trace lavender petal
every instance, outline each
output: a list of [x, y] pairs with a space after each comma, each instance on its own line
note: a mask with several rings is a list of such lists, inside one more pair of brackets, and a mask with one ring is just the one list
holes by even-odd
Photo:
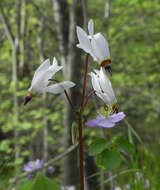
[[43, 161], [38, 159], [35, 161], [30, 161], [24, 165], [24, 170], [28, 172], [32, 172], [39, 169], [43, 166]]
[[114, 127], [115, 123], [111, 122], [108, 118], [106, 119], [104, 119], [99, 122], [97, 126], [105, 128], [110, 128]]
[[85, 123], [86, 125], [86, 126], [90, 127], [94, 127], [98, 126], [99, 122], [104, 119], [104, 117], [100, 115], [99, 114], [96, 118], [96, 119], [89, 121]]
[[24, 171], [30, 172], [34, 170], [35, 169], [27, 164], [25, 164], [24, 167]]
[[38, 160], [40, 159], [36, 160], [35, 169], [40, 169], [43, 165], [43, 160]]
[[49, 167], [48, 168], [48, 172], [51, 174], [53, 174], [55, 170], [55, 168], [51, 166]]
[[119, 113], [111, 115], [112, 116], [108, 116], [108, 120], [111, 122], [116, 123], [124, 119], [126, 115], [122, 112], [119, 112]]
[[106, 128], [111, 128], [115, 126], [115, 124], [123, 119], [124, 119], [125, 115], [126, 116], [123, 112], [119, 112], [119, 113], [111, 115], [112, 116], [108, 116], [108, 118], [103, 117], [105, 116], [99, 115], [97, 116], [96, 119], [90, 121], [86, 123], [87, 126], [92, 127], [97, 127], [95, 126]]
[[107, 119], [103, 116], [101, 115], [99, 115], [96, 117], [97, 118], [86, 123], [87, 126], [92, 127], [97, 127], [95, 126], [106, 128], [110, 128], [114, 126], [115, 124], [109, 120]]

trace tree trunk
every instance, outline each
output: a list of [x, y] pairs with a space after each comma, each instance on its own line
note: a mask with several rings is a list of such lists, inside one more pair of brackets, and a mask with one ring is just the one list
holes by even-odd
[[[40, 26], [37, 39], [37, 43], [39, 51], [40, 64], [41, 63], [43, 62], [45, 58], [44, 51], [44, 38], [43, 34], [44, 30], [44, 24], [45, 20], [43, 16], [44, 15], [40, 15], [40, 21], [39, 26]], [[43, 161], [46, 162], [48, 158], [48, 143], [47, 139], [48, 135], [48, 122], [47, 115], [44, 115], [43, 119], [44, 125], [44, 126], [42, 130], [43, 136]], [[48, 96], [45, 92], [44, 97], [44, 104], [43, 106], [46, 110], [48, 107]], [[46, 170], [47, 169], [44, 169], [44, 173]]]
[[[64, 71], [63, 69], [65, 79], [70, 80], [76, 83], [76, 87], [72, 88], [69, 92], [72, 101], [75, 107], [78, 107], [80, 103], [80, 99], [81, 91], [80, 93], [81, 85], [81, 71], [83, 63], [82, 63], [78, 48], [76, 48], [76, 25], [82, 25], [83, 21], [82, 17], [81, 7], [77, 0], [75, 1], [69, 6], [66, 1], [62, 0], [54, 0], [55, 19], [57, 28], [57, 33], [59, 41], [59, 46], [60, 52], [62, 56], [62, 64], [64, 67]], [[79, 174], [78, 168], [77, 153], [77, 149], [64, 158], [63, 171], [64, 169], [64, 178], [63, 182], [64, 186], [73, 186], [77, 187], [79, 180], [78, 174]], [[65, 149], [72, 145], [71, 130], [72, 122], [76, 119], [70, 106], [65, 99], [65, 108], [64, 125], [65, 129], [64, 142]], [[66, 17], [70, 19], [62, 19]], [[68, 10], [66, 11], [63, 10]]]

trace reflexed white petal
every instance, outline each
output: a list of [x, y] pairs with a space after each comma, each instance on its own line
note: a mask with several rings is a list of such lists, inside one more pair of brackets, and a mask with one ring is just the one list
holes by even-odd
[[102, 34], [98, 33], [99, 34], [94, 35], [94, 38], [97, 44], [97, 45], [100, 49], [102, 53], [103, 57], [103, 59], [110, 58], [110, 55], [108, 42], [104, 37]]
[[88, 30], [90, 36], [91, 34], [91, 37], [94, 33], [94, 24], [92, 19], [90, 19], [88, 23]]
[[108, 102], [108, 100], [104, 94], [105, 93], [97, 92], [96, 91], [96, 95], [106, 103], [107, 100]]
[[[97, 75], [92, 72], [90, 74], [91, 78], [91, 82], [94, 90], [96, 91], [96, 95], [100, 98], [105, 102], [107, 101], [108, 103], [109, 100], [107, 96], [106, 98], [106, 96], [102, 91], [101, 87], [100, 87], [98, 75]], [[98, 73], [98, 70], [96, 70], [94, 71]]]
[[74, 84], [76, 83], [74, 83], [70, 81], [65, 81], [63, 82], [62, 82], [52, 85], [49, 86], [44, 89], [45, 92], [49, 92], [55, 94], [61, 93], [62, 92], [67, 89], [71, 88], [76, 85]]
[[115, 103], [116, 101], [115, 95], [110, 81], [108, 77], [106, 75], [102, 67], [100, 70], [99, 81], [100, 81], [100, 85], [105, 94], [109, 95], [108, 96], [109, 101], [110, 99], [110, 105]]
[[91, 37], [95, 37], [94, 38], [96, 41], [98, 39], [100, 35], [102, 35], [100, 32], [95, 34]]
[[69, 81], [62, 82], [57, 84], [48, 86], [49, 82], [50, 82], [49, 79], [51, 79], [53, 75], [63, 68], [62, 66], [58, 66], [58, 63], [55, 57], [53, 59], [53, 63], [51, 66], [49, 59], [48, 59], [40, 65], [41, 66], [37, 69], [32, 81], [31, 87], [28, 89], [31, 93], [36, 94], [42, 93], [44, 92], [59, 93], [65, 90], [66, 89], [70, 88], [76, 85], [73, 82]]
[[103, 68], [101, 68], [100, 71], [99, 77], [100, 85], [104, 92], [106, 93], [110, 91], [110, 90], [113, 91], [112, 88], [111, 83], [109, 79], [105, 74], [103, 70]]
[[79, 42], [79, 44], [77, 44], [77, 47], [82, 49], [87, 53], [88, 53], [92, 56], [95, 61], [98, 61], [94, 54], [93, 53], [92, 46], [91, 48], [91, 43], [87, 34], [84, 30], [77, 26], [77, 35]]
[[47, 59], [36, 69], [35, 74], [40, 71], [43, 71], [49, 68], [50, 64], [50, 60], [48, 59]]
[[88, 27], [89, 35], [87, 35], [87, 34], [82, 28], [78, 27], [77, 28], [77, 34], [79, 42], [79, 44], [77, 44], [77, 47], [82, 49], [86, 52], [88, 53], [93, 57], [94, 61], [99, 62], [99, 63], [104, 60], [106, 59], [110, 59], [110, 54], [107, 40], [104, 37], [101, 33], [94, 34], [94, 24], [93, 20], [90, 20], [88, 23]]
[[90, 74], [91, 78], [91, 82], [94, 90], [96, 91], [96, 95], [104, 101], [107, 106], [112, 105], [116, 103], [116, 100], [114, 92], [112, 88], [111, 82], [110, 81], [105, 74], [103, 68], [99, 69], [101, 70], [95, 70], [94, 69], [95, 73], [91, 72]]
[[53, 75], [63, 68], [62, 66], [55, 66], [53, 65], [49, 67], [49, 69], [42, 73], [40, 74], [38, 78], [36, 78], [32, 84], [32, 88], [36, 90], [37, 92], [38, 88], [41, 92], [42, 90], [42, 89], [46, 87], [49, 83], [49, 79], [51, 79]]
[[43, 72], [47, 70], [50, 66], [50, 60], [48, 59], [44, 61], [36, 70], [32, 80], [32, 86], [35, 80], [37, 80], [37, 78], [39, 78]]
[[53, 64], [51, 65], [57, 66], [58, 64], [57, 60], [54, 56], [53, 60]]
[[58, 66], [56, 59], [53, 59], [53, 65], [49, 66], [49, 68], [48, 68], [42, 72], [41, 70], [39, 73], [40, 74], [37, 74], [36, 78], [32, 81], [31, 88], [30, 86], [29, 90], [34, 93], [39, 93], [43, 92], [44, 88], [49, 84], [49, 79], [51, 79], [53, 75], [63, 68], [62, 66]]
[[101, 94], [102, 98], [102, 99], [107, 106], [113, 105], [115, 102], [111, 100], [109, 96], [107, 95], [109, 94], [103, 93]]
[[63, 68], [63, 66], [51, 65], [53, 66], [49, 66], [51, 67], [45, 72], [43, 77], [42, 78], [43, 82], [42, 80], [43, 84], [44, 87], [48, 85], [49, 83], [49, 79], [50, 79], [59, 71]]
[[99, 86], [99, 81], [97, 75], [92, 72], [90, 73], [91, 79], [91, 81], [93, 88], [95, 91], [100, 93], [101, 91], [100, 84]]
[[91, 44], [93, 51], [93, 52], [97, 58], [98, 58], [99, 62], [105, 59], [106, 59], [110, 58], [110, 54], [107, 40], [104, 38], [102, 34], [99, 33], [97, 34], [93, 36], [92, 36], [91, 40]]
[[98, 77], [99, 77], [100, 73], [100, 71], [96, 69], [94, 70]]
[[63, 66], [54, 65], [50, 66], [50, 67], [48, 71], [50, 74], [50, 76], [48, 76], [49, 79], [59, 71], [63, 68]]
[[90, 53], [91, 53], [91, 46], [90, 41], [87, 34], [84, 30], [77, 26], [77, 35], [80, 45], [79, 43], [79, 47], [85, 51], [85, 52]]
[[97, 33], [93, 35], [88, 35], [88, 37], [91, 41], [92, 37], [95, 39], [99, 37], [98, 36], [102, 33]]
[[98, 60], [99, 63], [101, 60], [103, 60], [103, 56], [101, 51], [99, 47], [97, 45], [96, 41], [92, 36], [91, 42], [91, 46], [94, 54]]

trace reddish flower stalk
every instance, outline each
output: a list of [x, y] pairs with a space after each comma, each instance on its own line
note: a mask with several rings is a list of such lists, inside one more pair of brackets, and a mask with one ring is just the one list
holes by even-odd
[[72, 103], [72, 102], [66, 90], [64, 90], [65, 95], [72, 109], [75, 113], [77, 113], [73, 104]]
[[84, 190], [84, 179], [83, 164], [83, 140], [82, 125], [82, 120], [81, 113], [78, 113], [78, 124], [79, 138], [79, 161], [80, 175], [80, 190]]
[[[82, 126], [83, 128], [82, 123], [82, 112], [83, 112], [85, 107], [87, 104], [89, 98], [88, 96], [85, 102], [86, 85], [87, 81], [88, 66], [88, 62], [89, 56], [87, 53], [86, 57], [85, 66], [84, 75], [83, 90], [82, 95], [82, 99], [81, 104], [80, 111], [77, 112], [75, 109], [74, 105], [73, 105], [71, 100], [70, 99], [70, 98], [67, 93], [65, 89], [64, 92], [68, 101], [72, 108], [74, 112], [75, 114], [76, 112], [78, 125], [79, 137], [79, 160], [80, 176], [80, 190], [84, 190], [84, 178], [83, 161], [83, 133]], [[58, 80], [50, 79], [50, 81], [60, 82]]]
[[[73, 104], [72, 103], [72, 102], [66, 90], [64, 90], [65, 95], [72, 109], [75, 113], [77, 113]], [[49, 79], [49, 81], [53, 81], [58, 83], [61, 82], [55, 79]]]
[[87, 106], [88, 102], [91, 97], [91, 96], [95, 94], [95, 90], [94, 90], [90, 92], [86, 98], [86, 99], [83, 105], [83, 112], [86, 106]]

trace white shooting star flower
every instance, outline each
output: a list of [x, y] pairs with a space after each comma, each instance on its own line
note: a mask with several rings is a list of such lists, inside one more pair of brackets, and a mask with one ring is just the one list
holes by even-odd
[[111, 64], [110, 53], [108, 43], [108, 42], [101, 33], [98, 33], [94, 34], [94, 25], [93, 20], [90, 20], [88, 23], [88, 29], [89, 35], [87, 35], [87, 34], [82, 28], [77, 26], [77, 35], [79, 42], [79, 44], [77, 44], [77, 47], [82, 49], [87, 53], [88, 53], [93, 57], [94, 61], [98, 62], [98, 64], [108, 70], [111, 75], [111, 71], [110, 62]]
[[92, 72], [90, 73], [92, 85], [94, 89], [97, 96], [103, 100], [106, 105], [107, 106], [102, 107], [98, 110], [97, 111], [98, 114], [96, 118], [92, 120], [87, 122], [86, 125], [89, 127], [94, 127], [111, 128], [115, 126], [118, 122], [124, 119], [126, 115], [122, 112], [118, 112], [118, 109], [116, 104], [117, 100], [116, 100], [114, 92], [112, 88], [110, 80], [107, 77], [104, 72], [102, 66], [99, 72], [99, 70], [95, 70], [95, 73]]
[[115, 105], [117, 101], [112, 87], [111, 83], [109, 79], [105, 74], [103, 68], [99, 69], [101, 70], [95, 70], [95, 73], [91, 72], [90, 74], [91, 78], [91, 81], [93, 88], [94, 89], [97, 96], [102, 99], [107, 106], [113, 106]]
[[77, 44], [77, 47], [83, 50], [87, 53], [91, 55], [93, 57], [94, 61], [97, 61], [97, 59], [94, 55], [92, 48], [90, 39], [86, 32], [81, 28], [82, 27], [77, 26], [77, 35], [79, 42], [79, 44]]
[[36, 70], [32, 80], [31, 86], [28, 90], [28, 93], [25, 99], [24, 105], [26, 105], [32, 98], [38, 94], [47, 92], [51, 93], [56, 94], [63, 92], [66, 88], [67, 89], [71, 88], [76, 85], [73, 82], [69, 81], [60, 82], [56, 84], [50, 85], [48, 84], [50, 83], [49, 79], [50, 79], [59, 71], [63, 68], [62, 66], [58, 66], [58, 64], [56, 58], [54, 57], [52, 66], [51, 64], [50, 66], [50, 60], [48, 59], [43, 62]]

